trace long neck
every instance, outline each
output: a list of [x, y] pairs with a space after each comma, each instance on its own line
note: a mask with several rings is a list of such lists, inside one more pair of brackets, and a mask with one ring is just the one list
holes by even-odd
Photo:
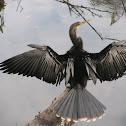
[[83, 47], [83, 43], [81, 38], [77, 36], [76, 32], [78, 31], [76, 29], [72, 30], [74, 29], [70, 29], [69, 32], [70, 37], [72, 42], [74, 46], [75, 47], [79, 49], [82, 49]]

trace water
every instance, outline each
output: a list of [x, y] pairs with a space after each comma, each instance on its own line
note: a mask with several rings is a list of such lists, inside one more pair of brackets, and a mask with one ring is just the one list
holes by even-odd
[[[69, 28], [71, 24], [77, 21], [83, 21], [83, 19], [73, 14], [70, 16], [67, 6], [52, 0], [22, 0], [20, 4], [18, 0], [5, 0], [6, 6], [1, 10], [0, 25], [1, 32], [0, 35], [0, 62], [6, 59], [29, 50], [31, 49], [27, 45], [32, 43], [42, 45], [47, 45], [54, 49], [58, 54], [62, 54], [66, 52], [72, 45], [72, 44], [69, 38]], [[34, 117], [39, 111], [43, 111], [52, 101], [55, 97], [59, 96], [61, 92], [65, 89], [64, 82], [57, 88], [54, 86], [41, 81], [35, 78], [29, 78], [16, 75], [10, 75], [4, 74], [0, 71], [0, 126], [22, 126], [34, 118]], [[90, 80], [87, 89], [102, 102], [107, 108], [106, 112], [106, 116], [102, 119], [95, 122], [88, 123], [82, 122], [75, 124], [75, 126], [83, 126], [81, 125], [90, 126], [88, 125], [97, 126], [104, 126], [108, 125], [115, 126], [124, 126], [126, 123], [126, 112], [125, 105], [126, 107], [125, 91], [126, 87], [125, 82], [126, 80], [124, 76], [122, 78], [112, 82], [104, 82], [102, 85], [99, 81], [95, 87]], [[91, 19], [90, 24], [104, 37], [117, 39], [121, 40], [126, 39], [126, 23], [125, 14], [121, 16], [123, 11], [120, 8], [116, 10], [119, 16], [119, 18], [116, 14], [115, 19], [121, 18], [117, 22], [110, 26], [112, 13], [102, 13], [103, 18], [96, 16], [92, 17], [89, 11], [84, 10], [85, 15], [83, 16], [87, 19]], [[86, 24], [78, 29], [78, 33], [82, 38], [84, 42], [84, 47], [87, 51], [92, 52], [98, 52], [102, 49], [107, 45], [114, 41], [106, 40], [102, 41], [100, 38], [92, 29], [88, 24]], [[98, 4], [96, 0], [92, 2], [91, 0], [87, 0], [83, 4], [81, 0], [78, 0], [76, 4], [76, 2], [72, 0], [71, 3], [80, 5], [82, 4], [85, 6], [108, 10], [114, 13], [114, 9], [109, 8], [113, 5], [114, 6], [115, 1], [111, 5], [107, 0]], [[98, 14], [102, 14], [99, 11]], [[116, 0], [116, 4], [118, 1]]]

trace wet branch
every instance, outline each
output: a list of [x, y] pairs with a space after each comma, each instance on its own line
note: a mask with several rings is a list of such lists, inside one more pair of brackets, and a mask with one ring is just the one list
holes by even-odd
[[56, 116], [56, 113], [52, 110], [54, 110], [55, 106], [57, 106], [57, 105], [62, 99], [65, 95], [67, 95], [70, 90], [70, 88], [66, 88], [62, 94], [57, 98], [55, 98], [53, 102], [52, 102], [50, 106], [41, 113], [39, 111], [39, 114], [35, 116], [35, 118], [27, 124], [24, 126], [71, 126], [75, 123], [73, 121], [69, 122], [66, 120], [61, 119], [61, 118]]

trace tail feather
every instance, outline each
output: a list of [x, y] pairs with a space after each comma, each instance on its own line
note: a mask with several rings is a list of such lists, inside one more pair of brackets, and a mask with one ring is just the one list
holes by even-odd
[[[72, 110], [71, 105], [72, 105], [74, 104], [71, 104], [72, 100], [75, 99], [75, 95], [74, 90], [71, 94], [71, 96], [66, 102], [66, 106], [65, 104], [64, 108], [62, 112], [62, 116], [65, 118], [66, 118], [70, 117], [68, 115], [69, 110], [71, 110]], [[74, 107], [75, 106], [73, 106], [73, 107]], [[71, 111], [71, 112], [72, 112], [73, 111]], [[70, 116], [71, 116], [71, 115], [70, 114]]]
[[[101, 116], [101, 111], [100, 113], [101, 109], [101, 108], [99, 104], [98, 105], [98, 101], [97, 103], [94, 99], [92, 99], [90, 94], [90, 98], [87, 91], [85, 94], [88, 99], [90, 103], [89, 103], [92, 108], [93, 113], [94, 111], [95, 116], [92, 117], [92, 118]], [[103, 113], [104, 113], [104, 112], [103, 111]]]
[[84, 118], [82, 117], [86, 116], [84, 108], [85, 108], [83, 105], [83, 98], [81, 94], [82, 93], [78, 93], [78, 98], [80, 102], [80, 104], [78, 104], [78, 115], [79, 117], [77, 118]]
[[[85, 95], [82, 95], [83, 94], [83, 90], [80, 89], [78, 89], [78, 92], [80, 96], [80, 99], [78, 98], [78, 102], [80, 103], [78, 105], [80, 106], [80, 113], [78, 113], [78, 117], [79, 119], [83, 119], [83, 117], [89, 117], [89, 113], [88, 113], [88, 106], [87, 106], [87, 102], [85, 98]], [[79, 92], [82, 92], [82, 93], [79, 93]], [[79, 102], [80, 100], [81, 102]], [[82, 111], [82, 110], [84, 110]]]
[[83, 91], [84, 95], [85, 102], [87, 109], [87, 115], [88, 119], [91, 119], [96, 116], [93, 109], [93, 105], [92, 107], [88, 97], [87, 98], [87, 94], [84, 92]]
[[[74, 110], [74, 108], [75, 107], [74, 104], [75, 104], [76, 98], [77, 98], [76, 93], [74, 91], [73, 98], [71, 99], [71, 102], [69, 106], [69, 110], [67, 111], [67, 116], [68, 118], [73, 117], [73, 110]], [[75, 117], [77, 119], [77, 117]], [[77, 115], [75, 114], [75, 115]], [[76, 113], [76, 112], [75, 112]]]
[[85, 89], [86, 94], [90, 97], [93, 98], [91, 99], [99, 103], [99, 105], [105, 109], [107, 108], [98, 100], [88, 91]]
[[[62, 115], [64, 116], [61, 117], [66, 118], [66, 114], [65, 116], [64, 114], [64, 110], [68, 109], [69, 104], [70, 106], [70, 101], [72, 100], [69, 100], [73, 98], [74, 99], [72, 96], [74, 93], [75, 95], [74, 90], [72, 90], [67, 94], [69, 95], [66, 95], [62, 101], [57, 105], [55, 109], [57, 110], [57, 115]], [[61, 108], [62, 108], [62, 109], [61, 110]], [[66, 112], [66, 111], [65, 110], [65, 112]]]
[[70, 110], [73, 112], [71, 118], [70, 116], [67, 118], [70, 118], [74, 120], [78, 120], [77, 113], [77, 109], [74, 108], [77, 108], [77, 103], [76, 105], [77, 99], [77, 93], [75, 91], [75, 99], [72, 100], [74, 101], [72, 107], [73, 105], [73, 109]]
[[90, 93], [85, 89], [79, 88], [74, 88], [70, 90], [70, 91], [63, 99], [54, 109], [55, 110], [57, 115], [65, 119], [76, 121], [81, 120], [89, 122], [92, 120], [93, 121], [97, 120], [95, 119], [97, 118], [101, 118], [103, 116], [104, 112], [104, 110], [107, 108], [99, 101]]
[[[86, 94], [89, 99], [89, 100], [92, 100], [90, 101], [91, 104], [94, 104], [95, 106], [93, 107], [94, 108], [94, 111], [97, 111], [97, 112], [95, 112], [97, 114], [97, 117], [99, 117], [102, 116], [104, 114], [104, 110], [106, 110], [106, 107], [99, 101], [89, 92], [87, 90], [85, 90]], [[95, 109], [95, 108], [97, 108]], [[96, 110], [96, 109], [98, 109]], [[92, 105], [93, 106], [93, 105]]]
[[95, 114], [97, 117], [101, 116], [100, 112], [98, 112], [100, 111], [98, 110], [102, 108], [99, 108], [95, 102], [91, 99], [89, 99], [91, 105]]

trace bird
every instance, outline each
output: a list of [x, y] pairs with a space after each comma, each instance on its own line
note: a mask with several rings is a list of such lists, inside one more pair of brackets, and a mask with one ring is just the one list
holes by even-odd
[[10, 58], [0, 63], [0, 69], [3, 73], [23, 75], [29, 77], [29, 76], [37, 78], [50, 84], [56, 85], [60, 85], [63, 79], [66, 86], [70, 84], [70, 90], [68, 94], [64, 96], [60, 102], [56, 106], [54, 109], [56, 116], [66, 120], [76, 122], [80, 120], [88, 122], [92, 121], [96, 121], [97, 117], [98, 119], [102, 118], [105, 114], [106, 107], [86, 89], [87, 83], [90, 79], [95, 85], [98, 79], [101, 83], [105, 81], [112, 81], [117, 79], [121, 77], [125, 74], [126, 68], [126, 39], [118, 42], [113, 42], [99, 52], [97, 53], [91, 53], [83, 49], [83, 41], [81, 37], [77, 35], [77, 29], [82, 25], [89, 22], [90, 20], [85, 21], [73, 23], [70, 27], [69, 31], [69, 35], [73, 45], [65, 54], [59, 54], [54, 51], [51, 47], [43, 45], [44, 46], [33, 44], [28, 44], [29, 47], [33, 48], [33, 50], [28, 51]]

